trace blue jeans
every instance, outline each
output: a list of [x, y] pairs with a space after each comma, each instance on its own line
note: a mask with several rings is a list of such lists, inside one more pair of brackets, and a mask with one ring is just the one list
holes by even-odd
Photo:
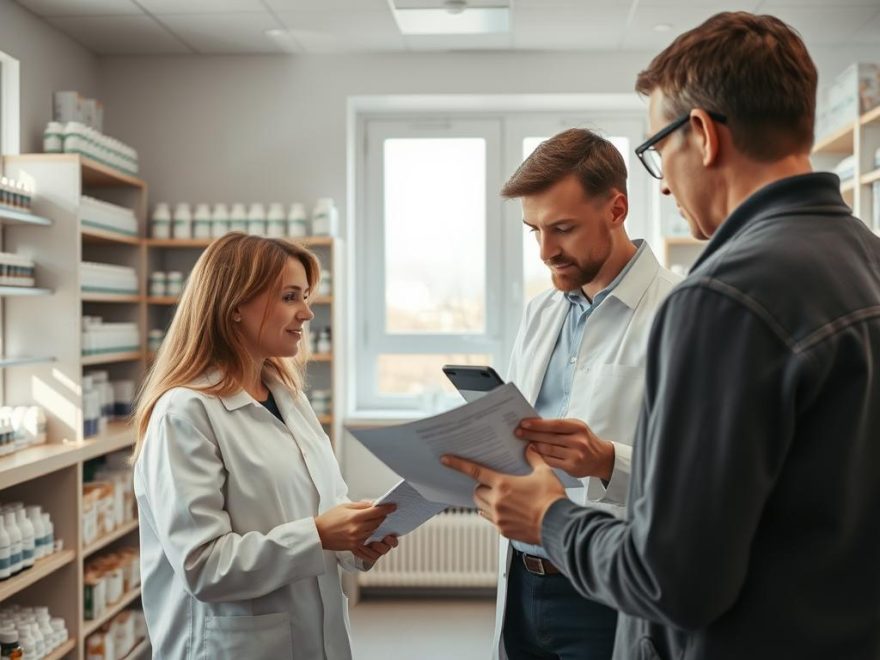
[[585, 599], [577, 593], [565, 576], [561, 574], [540, 576], [529, 573], [523, 565], [521, 556], [515, 552], [511, 562], [503, 626], [503, 644], [509, 660], [608, 660], [612, 657], [617, 619], [617, 611], [595, 601]]

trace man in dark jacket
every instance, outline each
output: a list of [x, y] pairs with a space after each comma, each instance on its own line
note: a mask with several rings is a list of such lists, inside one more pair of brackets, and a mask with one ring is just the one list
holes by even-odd
[[[880, 240], [844, 205], [836, 175], [810, 172], [817, 72], [799, 36], [777, 18], [725, 12], [678, 38], [639, 75], [637, 90], [649, 97], [652, 137], [636, 151], [647, 168], [675, 198], [695, 237], [712, 238], [686, 280], [672, 292], [658, 313], [650, 337], [645, 398], [635, 439], [627, 521], [571, 503], [537, 453], [526, 452], [536, 470], [527, 477], [510, 477], [455, 458], [446, 463], [476, 478], [475, 503], [505, 536], [543, 545], [581, 593], [621, 610], [614, 658], [741, 660], [793, 658], [880, 659]], [[521, 424], [526, 439], [541, 442], [541, 420]]]

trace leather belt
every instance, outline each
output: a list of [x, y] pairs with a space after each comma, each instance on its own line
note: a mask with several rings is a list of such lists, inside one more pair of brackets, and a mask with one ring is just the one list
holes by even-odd
[[522, 559], [523, 564], [527, 571], [532, 574], [541, 576], [561, 574], [561, 571], [548, 560], [541, 557], [531, 555], [515, 550], [515, 553], [519, 555]]

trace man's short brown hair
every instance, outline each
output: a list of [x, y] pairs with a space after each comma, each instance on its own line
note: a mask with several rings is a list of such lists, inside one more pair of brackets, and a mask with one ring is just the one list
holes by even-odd
[[506, 198], [517, 198], [541, 193], [568, 176], [573, 175], [579, 180], [586, 195], [593, 197], [605, 196], [613, 189], [626, 194], [627, 171], [623, 158], [614, 145], [604, 138], [589, 130], [572, 128], [558, 134], [540, 144], [503, 186], [501, 195]]
[[726, 116], [734, 144], [744, 155], [760, 161], [773, 161], [792, 154], [809, 152], [813, 142], [817, 79], [816, 68], [803, 42], [795, 30], [776, 17], [743, 12], [724, 12], [711, 17], [701, 25], [679, 36], [638, 75], [636, 91], [648, 95], [658, 88], [667, 100], [666, 114], [671, 120], [696, 108], [716, 111]]

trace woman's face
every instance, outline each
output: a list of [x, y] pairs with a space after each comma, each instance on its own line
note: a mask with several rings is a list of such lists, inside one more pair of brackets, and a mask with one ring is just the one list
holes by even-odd
[[303, 324], [314, 317], [307, 301], [310, 294], [309, 284], [303, 264], [297, 259], [289, 258], [281, 275], [281, 288], [277, 293], [272, 291], [273, 287], [238, 307], [238, 313], [240, 320], [237, 324], [249, 352], [259, 361], [272, 357], [291, 357], [297, 355], [303, 336]]

